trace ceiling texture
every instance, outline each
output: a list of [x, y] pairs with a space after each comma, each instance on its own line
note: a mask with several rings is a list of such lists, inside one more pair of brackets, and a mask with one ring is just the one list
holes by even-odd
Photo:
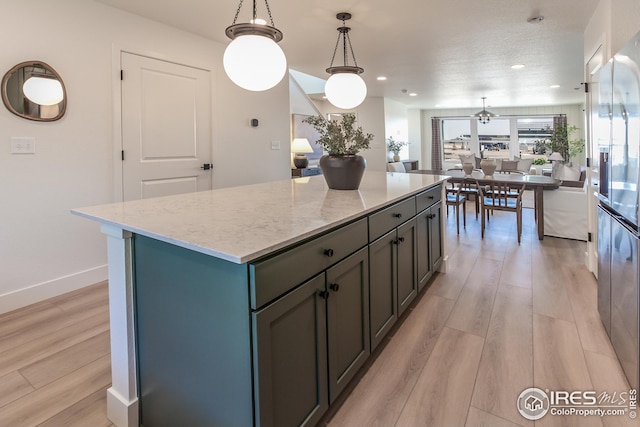
[[[329, 66], [341, 23], [336, 18], [337, 12], [350, 12], [354, 17], [346, 23], [351, 29], [350, 36], [357, 63], [366, 71], [361, 75], [366, 82], [369, 96], [385, 97], [405, 104], [411, 108], [482, 108], [482, 96], [487, 96], [487, 107], [534, 106], [582, 103], [585, 99], [580, 83], [584, 80], [583, 34], [599, 0], [268, 0], [275, 24], [285, 35], [280, 45], [284, 51], [290, 68], [324, 79], [329, 78], [325, 70]], [[239, 0], [96, 0], [102, 3], [226, 44], [225, 28], [232, 24]], [[251, 17], [252, 1], [245, 0], [237, 22], [247, 22]], [[256, 0], [258, 16], [267, 19], [264, 0]], [[529, 23], [528, 18], [544, 16], [540, 23]], [[377, 76], [387, 76], [387, 81], [377, 81]], [[511, 69], [516, 64], [526, 65], [521, 69]], [[335, 65], [343, 65], [337, 57]]]

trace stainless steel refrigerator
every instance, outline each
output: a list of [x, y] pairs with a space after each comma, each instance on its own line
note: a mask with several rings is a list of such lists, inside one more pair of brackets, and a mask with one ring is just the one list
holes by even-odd
[[598, 187], [600, 202], [598, 213], [598, 311], [631, 387], [638, 389], [640, 381], [640, 342], [639, 338], [640, 324], [639, 312], [640, 302], [639, 281], [640, 277], [638, 260], [640, 236], [639, 218], [640, 150], [640, 32], [601, 69], [598, 78], [598, 89], [599, 100], [597, 120], [594, 124], [594, 138], [597, 134], [599, 153], [599, 178]]

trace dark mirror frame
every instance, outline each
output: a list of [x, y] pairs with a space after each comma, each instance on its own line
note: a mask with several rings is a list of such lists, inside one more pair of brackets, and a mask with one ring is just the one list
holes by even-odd
[[[63, 81], [59, 74], [49, 65], [41, 61], [27, 61], [16, 65], [7, 72], [4, 76], [1, 83], [1, 88], [2, 100], [7, 109], [12, 113], [25, 119], [37, 121], [55, 121], [61, 119], [64, 115], [66, 111], [67, 99], [67, 92]], [[24, 94], [22, 90], [22, 84], [29, 77], [20, 79], [19, 73], [23, 73], [22, 78], [35, 72], [38, 73], [44, 73], [54, 76], [59, 81], [62, 86], [63, 94], [63, 100], [59, 103], [52, 106], [42, 106], [29, 100]], [[57, 107], [57, 112], [53, 109]]]

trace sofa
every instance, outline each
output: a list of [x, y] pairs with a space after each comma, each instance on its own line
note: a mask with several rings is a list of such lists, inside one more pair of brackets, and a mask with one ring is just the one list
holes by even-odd
[[544, 214], [544, 235], [563, 238], [586, 241], [588, 236], [588, 222], [587, 217], [588, 213], [588, 200], [586, 186], [584, 180], [582, 182], [578, 181], [563, 181], [560, 187], [555, 190], [546, 190], [543, 192]]

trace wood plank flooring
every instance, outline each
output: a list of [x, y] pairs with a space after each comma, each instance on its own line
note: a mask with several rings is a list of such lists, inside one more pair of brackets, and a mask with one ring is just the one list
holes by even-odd
[[108, 427], [113, 426], [106, 416], [106, 389], [111, 385], [108, 298], [106, 282], [95, 285], [12, 312], [0, 316], [0, 427]]
[[[502, 427], [533, 426], [635, 426], [639, 424], [626, 417], [596, 417], [547, 416], [534, 423], [523, 418], [516, 409], [516, 399], [523, 389], [534, 386], [546, 389], [624, 391], [628, 386], [598, 316], [596, 305], [596, 281], [583, 265], [586, 243], [546, 237], [541, 243], [537, 238], [531, 209], [525, 209], [522, 243], [517, 245], [514, 214], [497, 211], [487, 225], [487, 238], [482, 240], [473, 207], [469, 205], [466, 228], [456, 235], [454, 215], [447, 217], [449, 262], [449, 274], [439, 274], [387, 339], [382, 350], [352, 386], [352, 393], [321, 424], [333, 427], [369, 426]], [[112, 427], [106, 416], [106, 390], [110, 385], [108, 294], [105, 282], [0, 316], [0, 427]]]

